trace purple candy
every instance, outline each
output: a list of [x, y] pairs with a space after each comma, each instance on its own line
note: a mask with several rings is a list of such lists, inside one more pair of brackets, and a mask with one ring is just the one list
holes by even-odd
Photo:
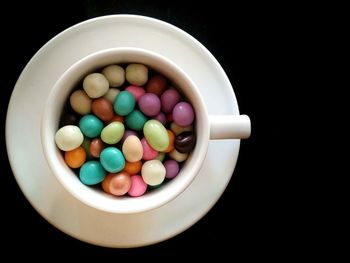
[[129, 130], [125, 130], [125, 131], [121, 140], [121, 144], [123, 144], [125, 140], [128, 136], [133, 135], [138, 136], [138, 135], [135, 131]]
[[181, 97], [181, 96], [177, 90], [172, 88], [171, 89], [167, 89], [161, 96], [162, 111], [166, 113], [170, 113], [173, 109], [176, 104], [180, 101]]
[[192, 107], [189, 103], [185, 102], [178, 102], [180, 103], [176, 104], [173, 110], [173, 118], [174, 122], [180, 126], [184, 127], [192, 124], [192, 123], [194, 119], [194, 112]]
[[165, 114], [162, 112], [161, 112], [156, 116], [153, 118], [159, 121], [164, 125], [166, 124], [166, 119], [167, 121]]
[[161, 104], [160, 100], [157, 95], [156, 95], [152, 93], [146, 93], [140, 97], [138, 103], [140, 110], [147, 116], [155, 116], [159, 113], [161, 108]]
[[163, 163], [165, 164], [163, 164], [166, 170], [166, 174], [165, 177], [169, 179], [171, 179], [175, 177], [179, 172], [179, 164], [174, 160], [168, 160]]

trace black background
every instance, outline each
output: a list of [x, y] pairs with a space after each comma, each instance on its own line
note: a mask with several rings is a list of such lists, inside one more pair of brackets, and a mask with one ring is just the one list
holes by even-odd
[[[291, 91], [283, 80], [283, 67], [281, 61], [293, 56], [293, 49], [285, 48], [285, 43], [292, 41], [286, 32], [290, 31], [290, 25], [286, 21], [289, 13], [286, 7], [254, 5], [246, 6], [225, 1], [211, 1], [207, 4], [187, 1], [105, 1], [80, 0], [76, 1], [48, 1], [41, 3], [30, 1], [15, 3], [3, 7], [2, 12], [10, 14], [10, 19], [2, 18], [2, 53], [1, 114], [2, 121], [1, 154], [1, 237], [6, 243], [0, 250], [32, 248], [30, 254], [40, 256], [42, 248], [59, 256], [67, 252], [88, 258], [93, 255], [100, 257], [110, 256], [118, 260], [123, 256], [148, 255], [158, 259], [160, 253], [176, 256], [188, 251], [203, 255], [217, 255], [228, 256], [248, 251], [246, 256], [267, 254], [273, 256], [274, 251], [288, 249], [286, 240], [293, 231], [294, 224], [286, 222], [291, 216], [284, 210], [288, 203], [282, 199], [287, 184], [281, 179], [286, 177], [284, 152], [287, 146], [284, 135], [284, 126], [280, 119], [287, 98]], [[76, 240], [54, 228], [39, 215], [24, 197], [16, 183], [7, 159], [4, 134], [7, 105], [16, 81], [24, 67], [37, 50], [58, 33], [77, 23], [93, 17], [109, 14], [124, 14], [146, 15], [166, 21], [186, 31], [206, 46], [219, 62], [227, 74], [234, 88], [241, 112], [250, 115], [252, 123], [252, 137], [242, 142], [236, 169], [228, 187], [218, 202], [210, 212], [190, 229], [167, 241], [146, 247], [126, 250], [102, 248]]]

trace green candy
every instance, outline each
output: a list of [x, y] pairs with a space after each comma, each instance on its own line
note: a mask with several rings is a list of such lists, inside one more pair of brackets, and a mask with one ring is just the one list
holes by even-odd
[[169, 144], [169, 137], [167, 131], [163, 125], [162, 124], [162, 123], [157, 120], [152, 119], [146, 122], [143, 128], [143, 132], [145, 137], [147, 141], [153, 149], [154, 149], [161, 152], [166, 150], [168, 148]]
[[94, 185], [99, 183], [103, 181], [105, 177], [106, 173], [106, 172], [103, 168], [100, 162], [96, 161], [89, 161], [85, 163], [84, 163], [82, 167], [80, 168], [79, 177], [82, 183], [86, 185]]
[[129, 114], [125, 119], [126, 126], [133, 130], [137, 131], [141, 131], [143, 129], [145, 122], [146, 124], [147, 119], [143, 113], [142, 114], [139, 110], [135, 110]]
[[133, 95], [130, 92], [126, 91], [121, 91], [117, 96], [114, 102], [114, 110], [117, 114], [121, 116], [125, 116], [132, 112], [134, 110], [135, 104], [135, 99]]
[[86, 153], [86, 159], [89, 160], [93, 159], [94, 157], [91, 155], [90, 150], [90, 145], [91, 141], [87, 138], [85, 136], [82, 144], [83, 145], [81, 145], [84, 149]]
[[157, 156], [156, 155], [155, 159], [160, 161], [163, 162], [165, 158], [165, 153], [163, 152], [159, 152]]
[[104, 128], [102, 129], [101, 136], [101, 140], [106, 143], [109, 144], [115, 144], [119, 142], [123, 136], [124, 134], [125, 129], [123, 123], [119, 122], [112, 122]]

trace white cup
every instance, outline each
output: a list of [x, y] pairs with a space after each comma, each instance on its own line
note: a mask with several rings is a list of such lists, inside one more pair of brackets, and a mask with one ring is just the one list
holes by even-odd
[[[148, 50], [127, 47], [102, 50], [85, 57], [77, 62], [65, 71], [63, 75], [57, 80], [48, 97], [43, 113], [41, 127], [41, 139], [45, 157], [52, 172], [67, 191], [82, 202], [96, 209], [112, 213], [126, 214], [144, 212], [162, 206], [182, 193], [191, 183], [199, 172], [206, 155], [210, 139], [238, 139], [250, 137], [251, 126], [249, 117], [245, 115], [209, 116], [205, 104], [198, 88], [184, 71], [174, 63], [165, 57]], [[65, 163], [61, 153], [55, 144], [54, 136], [59, 127], [59, 120], [64, 106], [74, 88], [88, 74], [111, 64], [120, 64], [123, 63], [141, 63], [166, 76], [185, 96], [193, 106], [196, 116], [195, 124], [196, 138], [196, 146], [185, 162], [179, 174], [161, 187], [153, 190], [140, 197], [130, 197], [126, 196], [118, 197], [110, 195], [95, 187], [87, 186], [80, 182], [78, 177]]]

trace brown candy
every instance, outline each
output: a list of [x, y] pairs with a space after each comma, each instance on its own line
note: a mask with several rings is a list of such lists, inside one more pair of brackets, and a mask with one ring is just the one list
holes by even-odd
[[167, 81], [165, 77], [161, 75], [155, 75], [148, 81], [146, 91], [149, 93], [153, 93], [159, 96], [163, 93], [167, 86]]
[[195, 147], [196, 139], [195, 133], [188, 131], [184, 132], [183, 132], [176, 136], [174, 144], [177, 151], [181, 153], [187, 153], [191, 151]]
[[104, 149], [104, 145], [103, 141], [99, 138], [96, 138], [92, 140], [89, 147], [89, 151], [92, 157], [99, 158], [100, 156], [101, 151]]
[[93, 100], [91, 107], [92, 111], [97, 117], [106, 122], [112, 119], [114, 115], [113, 108], [113, 107], [110, 101], [105, 98], [100, 98]]

